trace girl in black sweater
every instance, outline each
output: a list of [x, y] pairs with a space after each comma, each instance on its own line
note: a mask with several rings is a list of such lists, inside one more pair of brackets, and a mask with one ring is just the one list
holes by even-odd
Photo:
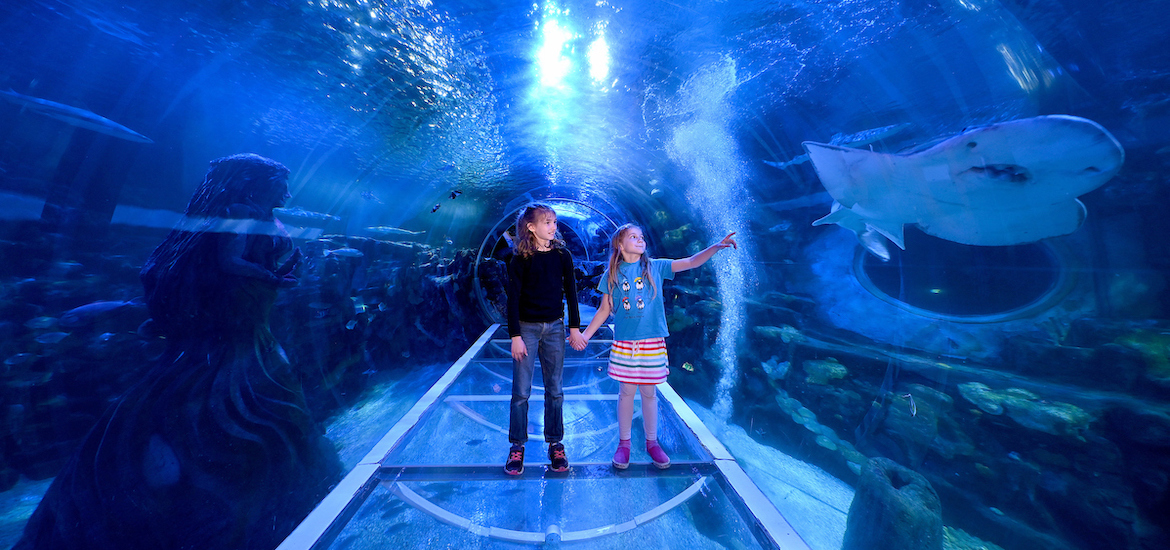
[[549, 447], [550, 470], [557, 472], [567, 471], [569, 467], [563, 444], [563, 367], [565, 340], [564, 303], [567, 307], [572, 345], [582, 344], [572, 256], [557, 235], [557, 215], [548, 205], [532, 204], [522, 210], [516, 222], [517, 239], [509, 265], [507, 312], [513, 362], [513, 379], [509, 428], [510, 451], [504, 471], [511, 476], [523, 473], [525, 443], [528, 439], [527, 426], [528, 408], [536, 357], [540, 359], [545, 391], [544, 414], [544, 435]]

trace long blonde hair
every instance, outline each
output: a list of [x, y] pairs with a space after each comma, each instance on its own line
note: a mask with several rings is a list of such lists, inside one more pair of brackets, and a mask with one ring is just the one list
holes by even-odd
[[[611, 239], [611, 253], [608, 264], [607, 288], [611, 296], [613, 290], [617, 285], [618, 267], [622, 261], [621, 244], [622, 239], [632, 230], [636, 228], [641, 230], [641, 227], [631, 223], [628, 223], [618, 228]], [[639, 262], [642, 269], [642, 276], [651, 286], [652, 290], [651, 299], [655, 297], [657, 293], [657, 287], [652, 277], [650, 277], [650, 263], [648, 254], [645, 251], [641, 256]]]
[[[515, 226], [517, 237], [514, 247], [514, 252], [524, 258], [530, 257], [537, 251], [535, 235], [528, 229], [528, 225], [538, 223], [547, 216], [557, 217], [556, 213], [550, 206], [539, 203], [533, 203], [523, 208], [517, 218]], [[554, 248], [565, 247], [564, 241], [555, 237], [550, 244]]]

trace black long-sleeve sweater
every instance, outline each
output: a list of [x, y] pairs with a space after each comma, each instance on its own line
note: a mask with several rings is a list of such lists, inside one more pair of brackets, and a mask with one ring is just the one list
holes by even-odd
[[580, 328], [580, 318], [575, 285], [575, 278], [571, 253], [564, 248], [555, 248], [551, 251], [537, 252], [527, 258], [517, 255], [511, 257], [508, 264], [507, 310], [509, 336], [520, 336], [519, 322], [550, 322], [561, 318], [565, 312], [562, 304], [568, 303], [568, 328]]

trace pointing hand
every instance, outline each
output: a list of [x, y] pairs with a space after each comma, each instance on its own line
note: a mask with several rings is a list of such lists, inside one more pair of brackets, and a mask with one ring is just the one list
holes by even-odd
[[715, 245], [720, 249], [731, 247], [734, 249], [737, 249], [737, 243], [733, 237], [737, 232], [731, 232], [718, 243]]

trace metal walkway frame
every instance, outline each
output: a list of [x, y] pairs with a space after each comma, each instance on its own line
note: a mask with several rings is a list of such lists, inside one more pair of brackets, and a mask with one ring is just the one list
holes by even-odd
[[[624, 477], [692, 477], [698, 473], [700, 478], [674, 497], [628, 521], [586, 530], [561, 532], [555, 524], [545, 533], [518, 531], [479, 525], [433, 504], [400, 482], [415, 480], [500, 480], [503, 476], [500, 464], [483, 464], [448, 466], [417, 466], [384, 464], [385, 460], [403, 443], [429, 411], [443, 400], [443, 396], [488, 344], [499, 345], [506, 342], [491, 339], [501, 325], [493, 323], [476, 341], [375, 445], [279, 546], [277, 550], [322, 550], [327, 549], [378, 486], [388, 486], [394, 495], [440, 522], [465, 529], [477, 535], [515, 543], [542, 544], [553, 539], [568, 543], [628, 531], [653, 520], [698, 493], [708, 484], [715, 483], [722, 487], [745, 518], [752, 518], [759, 543], [784, 550], [809, 550], [808, 546], [738, 464], [734, 458], [667, 382], [656, 386], [667, 404], [695, 437], [711, 459], [707, 462], [675, 462], [667, 471], [634, 465], [622, 472]], [[573, 472], [597, 478], [613, 475], [610, 463], [574, 463]], [[566, 396], [566, 400], [577, 398], [608, 400], [608, 396]], [[466, 397], [450, 397], [457, 404]]]

